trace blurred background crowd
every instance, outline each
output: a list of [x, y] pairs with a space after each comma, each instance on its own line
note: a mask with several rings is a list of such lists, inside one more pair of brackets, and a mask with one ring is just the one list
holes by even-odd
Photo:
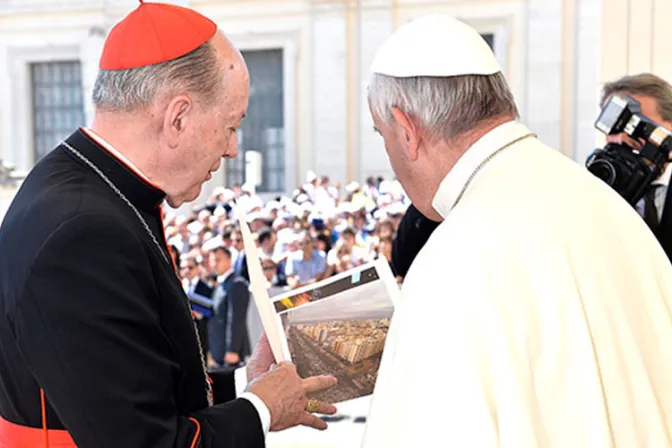
[[164, 217], [166, 237], [172, 250], [185, 291], [188, 295], [209, 298], [214, 301], [213, 315], [195, 312], [201, 333], [202, 342], [209, 354], [209, 364], [214, 367], [237, 366], [243, 363], [262, 331], [249, 288], [249, 277], [243, 240], [236, 210], [237, 205], [244, 214], [262, 258], [261, 263], [271, 296], [341, 273], [351, 268], [379, 258], [387, 259], [392, 269], [392, 244], [399, 224], [409, 204], [401, 185], [395, 180], [368, 178], [363, 185], [353, 181], [343, 188], [328, 177], [309, 172], [303, 185], [295, 189], [290, 196], [279, 196], [265, 202], [249, 184], [237, 185], [230, 189], [216, 187], [207, 202], [187, 215], [175, 214]]

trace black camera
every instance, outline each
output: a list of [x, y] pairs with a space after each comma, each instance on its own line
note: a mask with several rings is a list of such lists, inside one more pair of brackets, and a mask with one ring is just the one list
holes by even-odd
[[640, 151], [623, 144], [607, 144], [604, 148], [594, 151], [587, 159], [586, 166], [589, 171], [609, 185], [633, 206], [642, 198], [653, 181], [661, 175], [669, 159], [669, 154], [672, 149], [672, 133], [641, 114], [640, 102], [626, 95], [620, 94], [612, 96], [602, 110], [595, 124], [596, 128], [607, 135], [624, 133], [633, 139], [644, 142]]

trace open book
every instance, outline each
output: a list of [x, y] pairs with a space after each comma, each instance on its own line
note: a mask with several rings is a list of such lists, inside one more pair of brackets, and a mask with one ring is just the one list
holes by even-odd
[[267, 283], [263, 275], [259, 255], [248, 226], [244, 219], [239, 219], [244, 242], [252, 292], [266, 334], [277, 362], [290, 361], [296, 365], [298, 374], [303, 378], [323, 374], [335, 375], [339, 380], [338, 385], [327, 391], [315, 395], [311, 398], [332, 403], [338, 403], [372, 394], [375, 384], [395, 303], [399, 295], [399, 288], [387, 261], [381, 259], [358, 267], [316, 283], [286, 292], [270, 299], [266, 287]]

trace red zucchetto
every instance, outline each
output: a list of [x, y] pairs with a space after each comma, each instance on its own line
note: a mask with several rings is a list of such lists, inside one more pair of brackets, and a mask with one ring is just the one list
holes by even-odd
[[142, 67], [176, 59], [189, 53], [205, 43], [215, 35], [218, 27], [213, 21], [197, 12], [188, 8], [162, 3], [147, 3], [140, 0], [140, 5], [113, 28], [106, 39], [99, 66], [102, 70], [121, 70]]

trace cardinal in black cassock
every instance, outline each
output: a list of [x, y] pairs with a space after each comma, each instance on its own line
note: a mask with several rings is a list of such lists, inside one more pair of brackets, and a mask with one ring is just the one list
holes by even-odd
[[[82, 127], [37, 164], [21, 188], [6, 215], [0, 235], [0, 447], [48, 446], [91, 448], [192, 447], [264, 447], [264, 423], [252, 396], [236, 398], [232, 373], [206, 373], [190, 309], [165, 242], [161, 206], [166, 195], [93, 132]], [[146, 45], [138, 39], [149, 28], [137, 23], [154, 19], [160, 32], [171, 31], [178, 56], [205, 43], [216, 31], [216, 25], [190, 10], [166, 5], [143, 4], [110, 34], [100, 67], [115, 69], [115, 61], [127, 60], [128, 54], [117, 51], [121, 44]], [[175, 56], [161, 47], [163, 60]], [[180, 20], [189, 23], [183, 34]]]

